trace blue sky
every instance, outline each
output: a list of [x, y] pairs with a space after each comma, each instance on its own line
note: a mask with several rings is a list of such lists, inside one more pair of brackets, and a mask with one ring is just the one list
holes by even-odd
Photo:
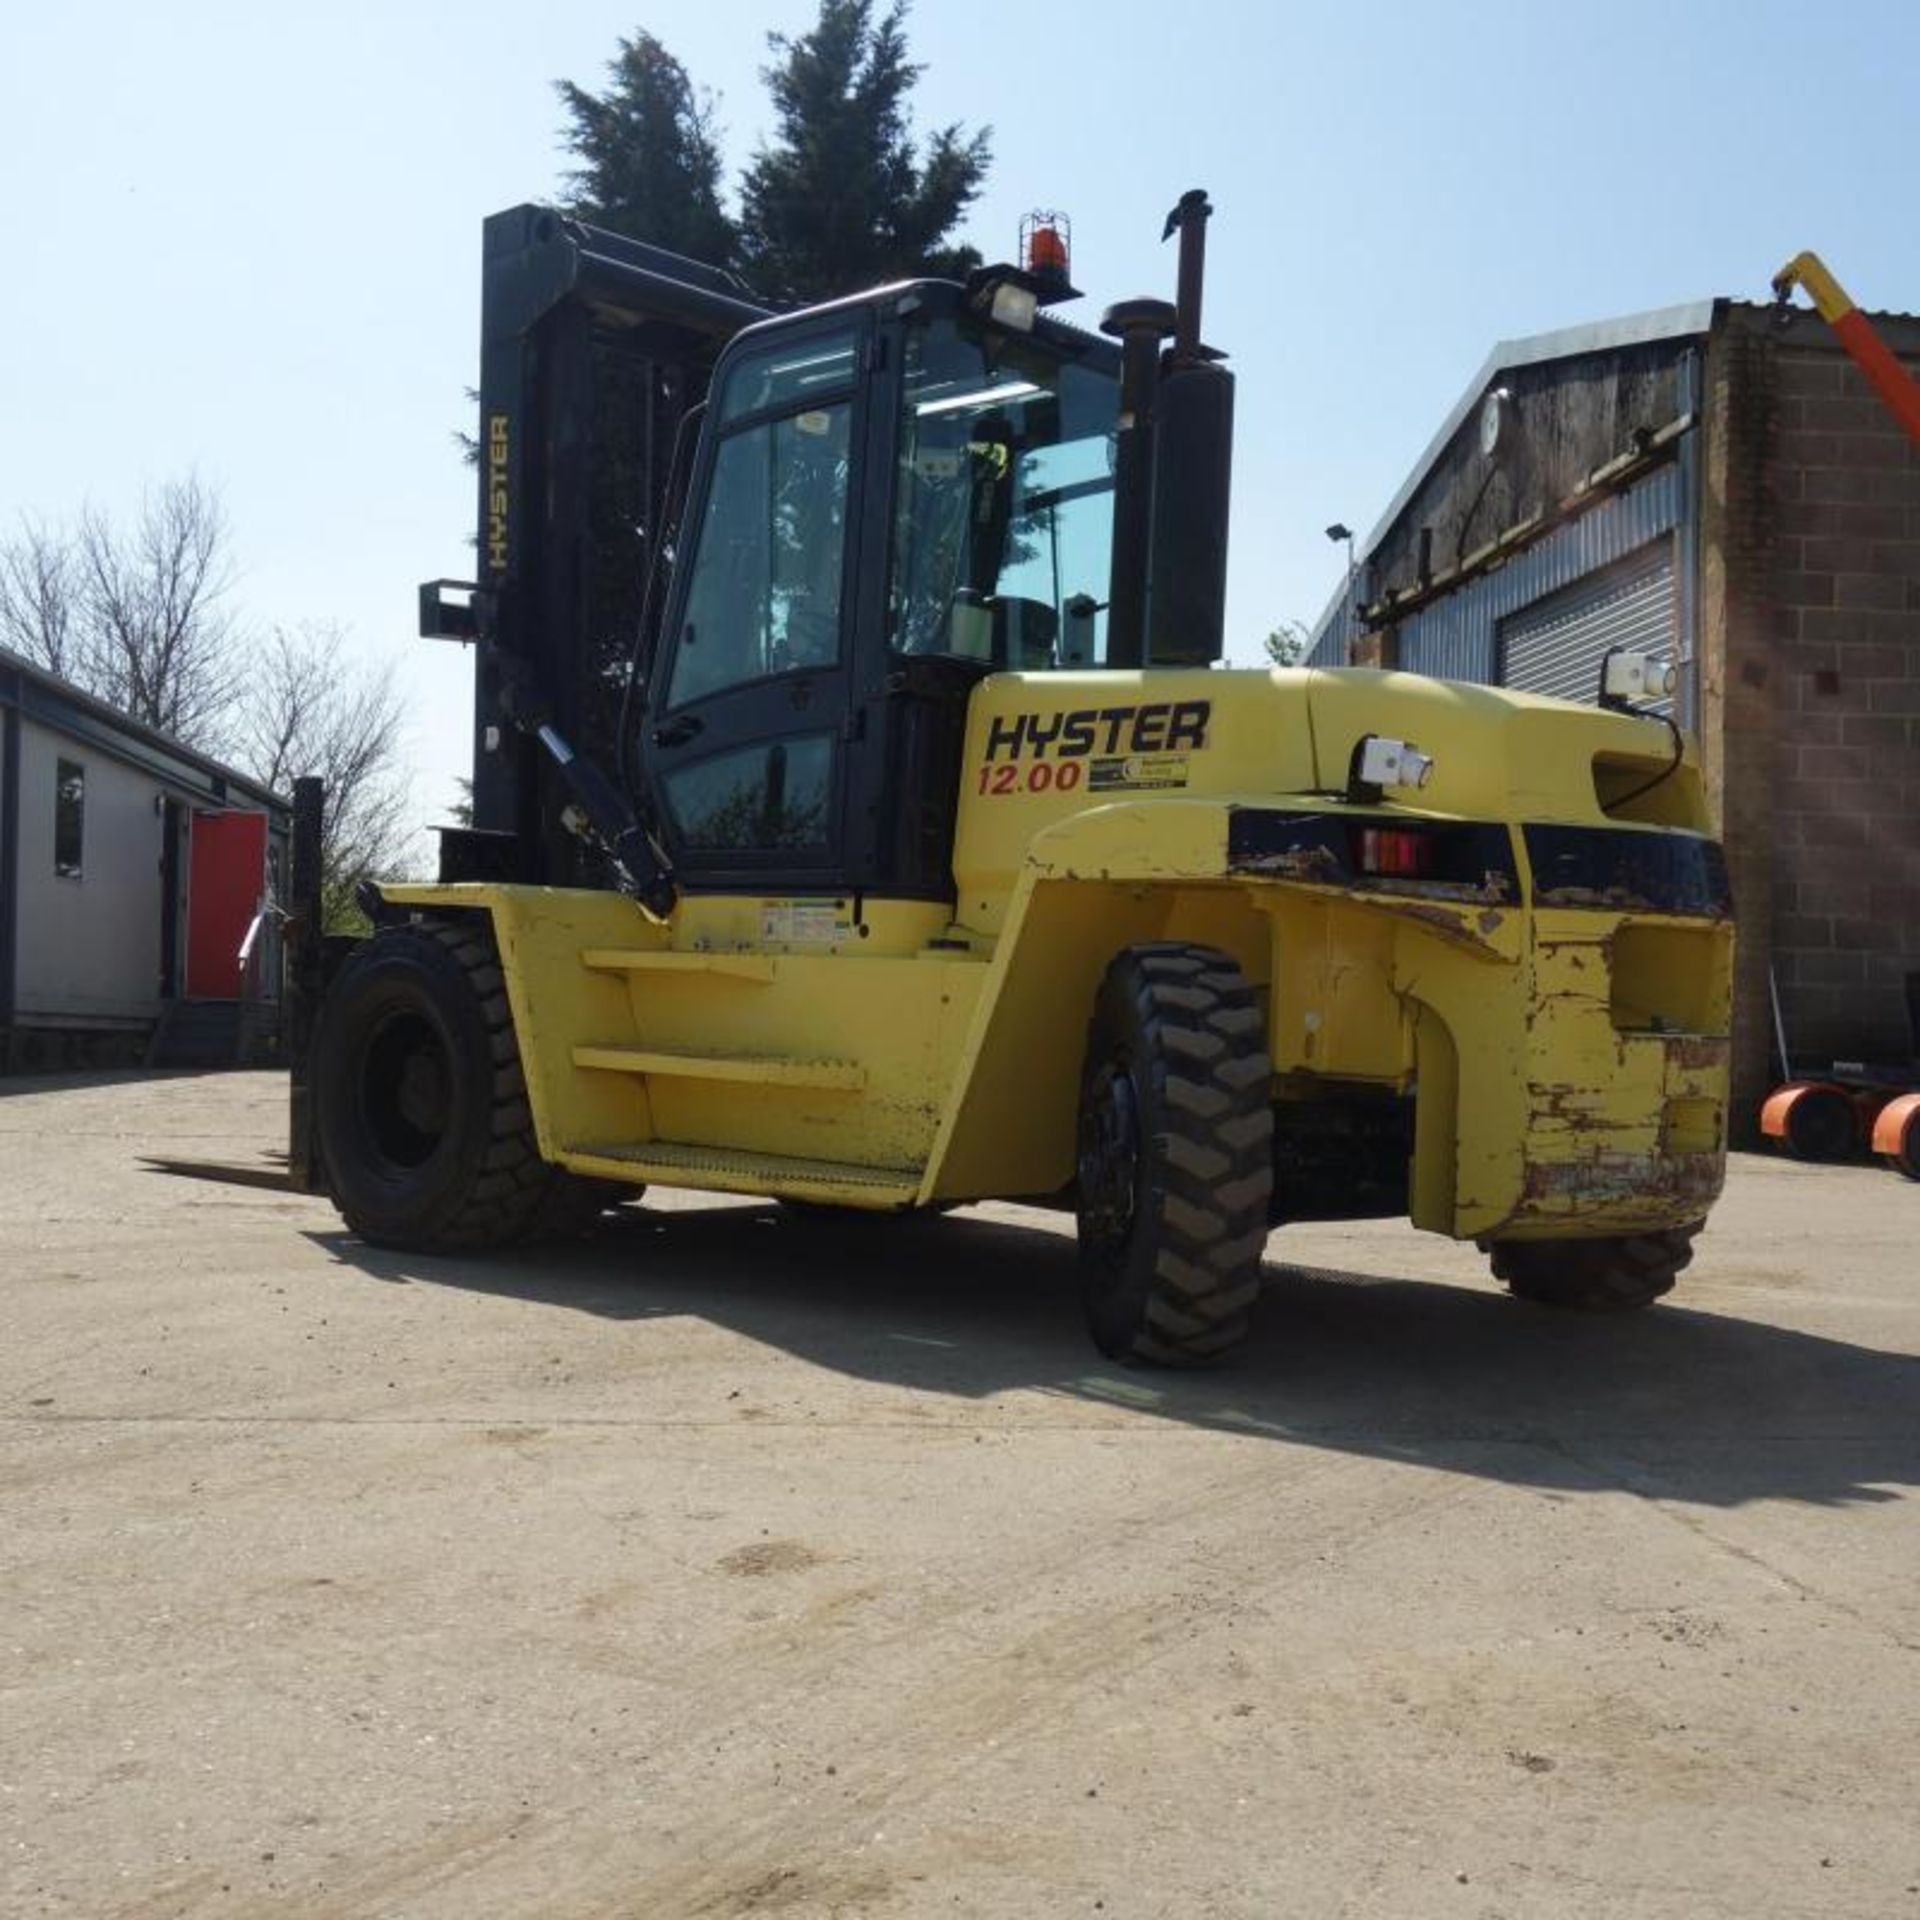
[[[1920, 231], [1912, 190], [1920, 4], [1689, 0], [1597, 6], [1364, 4], [1036, 7], [1027, 0], [922, 0], [910, 21], [921, 123], [991, 124], [996, 164], [968, 235], [991, 256], [1011, 252], [1020, 214], [1036, 204], [1070, 211], [1088, 322], [1109, 299], [1172, 286], [1159, 221], [1184, 188], [1203, 184], [1214, 199], [1207, 332], [1239, 371], [1230, 652], [1250, 660], [1275, 620], [1316, 616], [1342, 565], [1320, 529], [1342, 518], [1364, 534], [1494, 340], [1716, 293], [1765, 298], [1770, 272], [1799, 247], [1816, 247], [1863, 306], [1920, 309]], [[412, 639], [414, 583], [470, 570], [471, 484], [451, 445], [476, 369], [478, 224], [487, 211], [558, 190], [556, 77], [595, 85], [619, 35], [645, 26], [715, 95], [736, 170], [764, 129], [764, 33], [806, 29], [814, 0], [383, 4], [36, 7], [11, 25], [0, 80], [0, 158], [13, 212], [0, 261], [0, 519], [135, 506], [143, 486], [195, 467], [224, 490], [242, 574], [236, 597], [259, 620], [337, 619], [363, 651], [402, 663], [420, 818], [438, 817], [465, 762], [470, 672], [461, 649]]]

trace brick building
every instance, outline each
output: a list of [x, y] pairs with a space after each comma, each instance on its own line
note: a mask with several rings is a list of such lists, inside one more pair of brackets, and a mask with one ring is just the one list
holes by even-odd
[[[1779, 1069], [1773, 991], [1795, 1066], [1908, 1056], [1920, 957], [1920, 455], [1815, 314], [1716, 300], [1497, 346], [1394, 499], [1314, 633], [1313, 662], [1388, 666], [1590, 700], [1610, 644], [1667, 648], [1681, 668], [1677, 716], [1697, 735], [1733, 878], [1740, 923], [1735, 1016], [1735, 1139]], [[1871, 316], [1908, 368], [1920, 368], [1920, 317]]]

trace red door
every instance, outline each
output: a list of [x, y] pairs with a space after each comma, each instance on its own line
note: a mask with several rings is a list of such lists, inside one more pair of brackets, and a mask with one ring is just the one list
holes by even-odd
[[192, 820], [189, 878], [186, 994], [192, 999], [238, 999], [241, 992], [240, 948], [266, 886], [267, 817], [263, 811], [196, 812]]

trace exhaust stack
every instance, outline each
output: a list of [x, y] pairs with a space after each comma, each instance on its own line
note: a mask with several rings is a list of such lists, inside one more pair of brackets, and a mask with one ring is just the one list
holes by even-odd
[[1108, 665], [1116, 667], [1211, 664], [1223, 655], [1234, 378], [1201, 338], [1206, 223], [1213, 211], [1203, 189], [1185, 194], [1166, 220], [1162, 239], [1179, 236], [1176, 302], [1142, 299], [1118, 303], [1103, 316], [1102, 329], [1122, 342], [1122, 377], [1115, 479], [1115, 533], [1110, 593]]

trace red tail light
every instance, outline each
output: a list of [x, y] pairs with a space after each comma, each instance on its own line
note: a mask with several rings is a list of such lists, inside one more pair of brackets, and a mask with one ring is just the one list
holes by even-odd
[[1419, 878], [1431, 875], [1435, 865], [1435, 843], [1430, 835], [1402, 830], [1361, 829], [1355, 836], [1355, 860], [1360, 871], [1370, 876], [1400, 878]]

